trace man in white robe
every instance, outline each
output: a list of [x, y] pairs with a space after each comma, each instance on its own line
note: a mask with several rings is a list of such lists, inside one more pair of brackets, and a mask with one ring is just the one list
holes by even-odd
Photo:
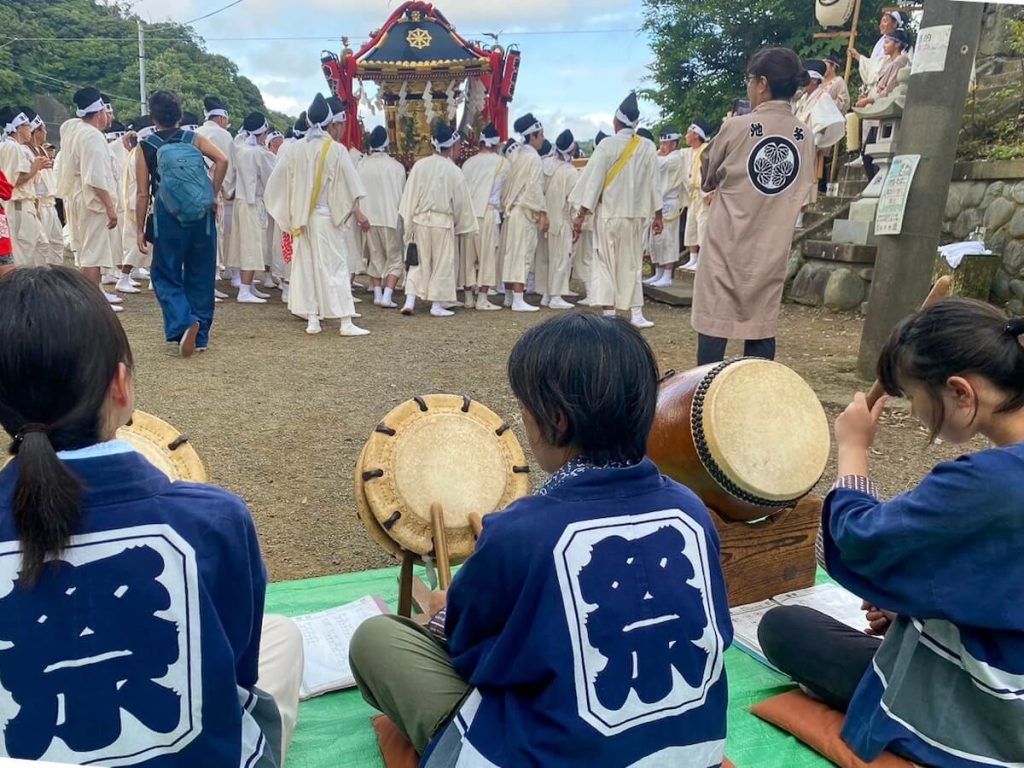
[[[68, 127], [72, 135], [70, 146], [62, 148], [62, 155], [71, 175], [69, 196], [64, 197], [72, 231], [72, 242], [77, 245], [79, 266], [84, 275], [100, 288], [102, 270], [112, 270], [114, 263], [110, 232], [117, 229], [118, 221], [116, 202], [118, 181], [114, 179], [109, 149], [103, 132], [109, 124], [110, 117], [100, 93], [94, 88], [84, 88], [75, 93], [76, 114], [83, 124], [75, 129]], [[103, 292], [109, 302], [119, 311], [120, 297]]]
[[237, 299], [238, 303], [265, 304], [267, 295], [262, 293], [253, 285], [256, 273], [264, 270], [267, 230], [267, 217], [264, 205], [264, 190], [274, 168], [274, 156], [266, 149], [265, 142], [269, 127], [264, 114], [255, 112], [247, 116], [243, 125], [246, 136], [243, 142], [234, 147], [235, 200], [233, 206], [232, 236], [228, 256], [228, 267], [239, 271], [240, 283]]
[[402, 240], [399, 230], [399, 207], [406, 181], [406, 172], [404, 166], [388, 154], [389, 138], [387, 130], [382, 126], [376, 126], [370, 136], [370, 154], [362, 159], [357, 169], [368, 194], [359, 206], [371, 225], [364, 237], [364, 257], [373, 286], [375, 305], [386, 308], [398, 307], [393, 300], [394, 289], [403, 272], [403, 255]]
[[[366, 271], [364, 259], [364, 238], [370, 227], [369, 221], [362, 212], [360, 207], [345, 227], [346, 251], [353, 292], [366, 287], [356, 282], [356, 276]], [[347, 111], [344, 103], [336, 95], [328, 98], [328, 104], [334, 116], [332, 125], [338, 127], [333, 129], [336, 140], [343, 143], [345, 136], [345, 125], [347, 121]], [[357, 171], [365, 156], [360, 147], [352, 146], [347, 149]], [[361, 304], [361, 299], [354, 296], [353, 301]]]
[[0, 169], [14, 188], [10, 201], [4, 204], [8, 221], [15, 265], [19, 267], [41, 266], [46, 263], [48, 243], [38, 218], [36, 185], [40, 173], [51, 167], [48, 159], [36, 157], [29, 146], [32, 139], [32, 121], [37, 115], [26, 107], [4, 108], [0, 116], [0, 128], [3, 132], [3, 140], [0, 144]]
[[[205, 121], [195, 132], [209, 141], [228, 159], [229, 167], [221, 189], [216, 220], [218, 251], [218, 275], [222, 271], [227, 261], [232, 231], [234, 190], [235, 184], [232, 169], [234, 150], [234, 140], [228, 129], [230, 125], [230, 116], [226, 105], [216, 96], [206, 96], [204, 100], [204, 111]], [[215, 298], [219, 301], [225, 299], [228, 295], [215, 289]], [[212, 176], [213, 168], [209, 170]]]
[[[41, 169], [37, 174], [35, 182], [39, 222], [47, 243], [45, 251], [45, 264], [62, 265], [64, 258], [64, 241], [62, 227], [56, 206], [56, 176], [52, 167]], [[47, 148], [48, 140], [48, 131], [44, 120], [38, 114], [32, 122], [33, 129], [30, 147], [35, 158], [50, 160], [51, 154]]]
[[[144, 253], [138, 249], [138, 229], [145, 226], [145, 221], [137, 221], [134, 202], [137, 198], [138, 191], [137, 182], [137, 171], [138, 157], [142, 152], [139, 143], [155, 132], [153, 121], [145, 115], [129, 122], [128, 129], [134, 136], [131, 142], [132, 147], [125, 164], [121, 184], [122, 199], [127, 203], [122, 227], [123, 235], [123, 246], [125, 253], [122, 274], [133, 279], [148, 276], [152, 258], [151, 251]], [[151, 278], [149, 288], [153, 288]]]
[[307, 318], [307, 334], [321, 333], [321, 319], [340, 319], [340, 333], [344, 336], [362, 336], [370, 332], [353, 325], [355, 314], [342, 230], [365, 196], [365, 190], [346, 149], [326, 132], [334, 116], [325, 98], [319, 93], [306, 113], [309, 129], [303, 140], [291, 146], [275, 167], [264, 193], [264, 201], [269, 214], [292, 239], [293, 256], [288, 306], [291, 313]]
[[498, 283], [498, 265], [500, 242], [500, 199], [504, 181], [508, 174], [509, 164], [499, 151], [500, 135], [492, 123], [481, 131], [480, 151], [461, 166], [479, 228], [477, 232], [460, 236], [458, 245], [464, 279], [464, 303], [466, 307], [486, 311], [501, 310], [500, 306], [491, 303], [487, 297], [489, 289]]
[[503, 280], [506, 285], [505, 305], [519, 312], [534, 312], [540, 309], [525, 302], [525, 285], [536, 256], [539, 238], [547, 234], [549, 227], [543, 185], [543, 165], [539, 152], [544, 142], [544, 126], [529, 112], [515, 121], [514, 128], [523, 138], [523, 144], [512, 156], [510, 174], [504, 187], [502, 204], [505, 231], [503, 235], [504, 251]]
[[[815, 183], [808, 192], [807, 204], [813, 204], [818, 198], [818, 183], [824, 175], [825, 153], [846, 135], [846, 120], [824, 85], [826, 66], [823, 60], [811, 60], [803, 62], [810, 78], [794, 108], [794, 115], [809, 127], [813, 133], [816, 153], [815, 158]], [[796, 227], [802, 227], [804, 210], [802, 208]]]
[[464, 176], [451, 158], [460, 136], [442, 121], [437, 121], [432, 140], [435, 154], [420, 160], [414, 165], [404, 189], [399, 209], [407, 251], [408, 274], [405, 287], [406, 300], [402, 309], [402, 315], [413, 315], [417, 298], [431, 302], [431, 317], [450, 317], [453, 313], [443, 305], [456, 302], [455, 270], [456, 237], [477, 231], [477, 222]]
[[700, 251], [709, 214], [712, 196], [703, 191], [703, 158], [710, 141], [710, 129], [703, 121], [698, 119], [687, 130], [685, 138], [688, 146], [683, 153], [684, 191], [688, 204], [683, 243], [689, 252], [689, 259], [682, 269], [695, 272], [698, 267]]
[[[288, 298], [287, 294], [290, 266], [284, 259], [282, 233], [279, 227], [272, 217], [267, 216], [267, 232], [265, 242], [265, 254], [264, 259], [265, 271], [262, 285], [266, 288], [279, 288], [282, 292], [282, 302], [287, 303]], [[285, 136], [276, 130], [269, 133], [266, 140], [266, 147], [272, 155], [272, 168], [276, 166], [285, 147]]]
[[570, 280], [573, 239], [569, 197], [578, 180], [578, 171], [570, 161], [577, 148], [572, 131], [565, 130], [556, 139], [550, 175], [546, 165], [544, 170], [547, 181], [545, 187], [545, 201], [549, 224], [545, 245], [538, 248], [538, 259], [535, 270], [536, 290], [542, 295], [540, 306], [560, 310], [570, 309], [574, 306], [562, 297], [570, 292]]
[[583, 172], [569, 202], [579, 210], [574, 226], [574, 237], [578, 237], [587, 216], [594, 212], [597, 249], [592, 271], [591, 288], [591, 305], [603, 307], [605, 316], [614, 316], [617, 310], [630, 310], [632, 324], [640, 329], [654, 326], [643, 315], [643, 298], [641, 282], [643, 239], [649, 221], [655, 235], [663, 230], [662, 201], [658, 191], [658, 176], [656, 150], [653, 144], [635, 134], [640, 115], [636, 96], [632, 92], [616, 111], [614, 124], [615, 132], [598, 146]]
[[111, 122], [106, 132], [112, 172], [116, 185], [115, 197], [118, 215], [118, 226], [110, 232], [112, 257], [115, 265], [114, 272], [103, 277], [104, 284], [113, 285], [118, 293], [135, 294], [140, 292], [138, 285], [130, 276], [131, 267], [126, 265], [126, 252], [124, 234], [124, 227], [127, 216], [127, 208], [134, 206], [134, 197], [127, 201], [124, 195], [124, 179], [126, 166], [130, 151], [130, 135], [126, 126], [116, 120]]
[[686, 187], [684, 161], [679, 148], [682, 135], [677, 126], [666, 126], [661, 132], [658, 158], [664, 227], [662, 233], [652, 237], [652, 260], [655, 266], [654, 276], [646, 282], [653, 287], [670, 287], [673, 283], [675, 269], [679, 260], [680, 246], [680, 230], [679, 221], [689, 202], [683, 194]]

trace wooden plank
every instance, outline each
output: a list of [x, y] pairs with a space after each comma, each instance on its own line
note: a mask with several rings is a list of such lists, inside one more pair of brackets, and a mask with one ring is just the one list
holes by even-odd
[[835, 39], [850, 38], [853, 34], [849, 31], [837, 31], [835, 32], [817, 32], [813, 34], [813, 38], [818, 39]]

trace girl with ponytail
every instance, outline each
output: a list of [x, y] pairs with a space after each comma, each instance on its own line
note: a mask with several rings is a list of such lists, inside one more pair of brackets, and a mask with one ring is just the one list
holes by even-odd
[[115, 433], [130, 420], [134, 405], [132, 353], [125, 333], [100, 291], [77, 271], [59, 267], [20, 269], [0, 279], [0, 424], [11, 437], [12, 462], [0, 473], [0, 758], [172, 768], [212, 765], [281, 766], [295, 717], [302, 666], [301, 636], [290, 620], [262, 615], [266, 576], [251, 515], [242, 500], [218, 487], [171, 481]]
[[847, 713], [842, 737], [861, 761], [870, 762], [888, 749], [918, 764], [947, 768], [1021, 764], [1024, 759], [1024, 730], [1021, 726], [1024, 685], [1024, 435], [1024, 319], [1008, 319], [1000, 310], [981, 302], [956, 298], [943, 300], [909, 317], [895, 330], [879, 357], [878, 377], [889, 395], [906, 397], [932, 438], [963, 444], [983, 435], [992, 447], [936, 466], [913, 491], [883, 502], [868, 476], [868, 458], [885, 400], [870, 407], [861, 393], [836, 421], [839, 480], [823, 506], [822, 539], [826, 569], [834, 579], [865, 601], [867, 631], [859, 633], [814, 610], [782, 606], [767, 613], [758, 632], [767, 659], [828, 704]]

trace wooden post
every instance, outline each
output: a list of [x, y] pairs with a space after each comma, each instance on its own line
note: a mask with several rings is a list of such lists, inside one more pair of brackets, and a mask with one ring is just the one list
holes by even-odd
[[[857, 32], [861, 10], [861, 0], [856, 0], [853, 13], [851, 31], [850, 31], [846, 55], [846, 64], [844, 78], [849, 93], [849, 90], [853, 59], [850, 49], [855, 47], [857, 39]], [[841, 153], [840, 148], [842, 141], [836, 143], [833, 151], [831, 168], [830, 173], [830, 182], [834, 183], [838, 178]], [[851, 101], [856, 101], [854, 100], [851, 95]]]
[[983, 4], [950, 0], [927, 0], [920, 31], [949, 26], [950, 36], [945, 59], [939, 71], [920, 71], [910, 75], [905, 110], [895, 142], [894, 154], [920, 154], [921, 160], [909, 191], [901, 234], [879, 237], [876, 260], [867, 313], [858, 357], [858, 371], [863, 379], [873, 379], [879, 353], [898, 322], [914, 310], [928, 291], [931, 283], [943, 214], [947, 198], [970, 77], [980, 37]]

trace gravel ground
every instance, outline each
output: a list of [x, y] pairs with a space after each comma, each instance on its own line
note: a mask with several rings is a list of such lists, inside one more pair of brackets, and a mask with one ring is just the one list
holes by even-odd
[[[176, 346], [164, 343], [159, 308], [151, 292], [125, 298], [126, 312], [120, 315], [136, 356], [136, 404], [189, 434], [213, 481], [241, 495], [253, 510], [272, 580], [285, 580], [393, 565], [393, 559], [372, 542], [355, 516], [353, 470], [361, 447], [380, 418], [397, 404], [418, 394], [441, 392], [469, 395], [509, 420], [525, 445], [516, 405], [506, 382], [504, 366], [511, 347], [524, 330], [552, 315], [548, 310], [531, 314], [461, 311], [444, 321], [420, 314], [411, 319], [376, 308], [365, 294], [360, 323], [373, 333], [363, 338], [340, 338], [336, 322], [325, 323], [325, 332], [312, 338], [304, 333], [304, 322], [289, 315], [277, 293], [266, 306], [240, 305], [230, 300], [219, 305], [210, 350], [187, 361], [178, 358]], [[842, 410], [855, 390], [865, 386], [854, 373], [862, 320], [857, 316], [786, 305], [779, 335], [779, 360], [795, 369], [814, 387], [832, 419]], [[959, 455], [954, 445], [927, 446], [927, 435], [898, 400], [892, 404], [876, 447], [873, 476], [887, 495], [899, 493], [914, 485], [937, 461]], [[686, 311], [650, 303], [645, 311], [656, 327], [646, 332], [662, 368], [684, 370], [694, 366], [696, 337]], [[822, 489], [835, 477], [832, 465], [822, 482]]]

